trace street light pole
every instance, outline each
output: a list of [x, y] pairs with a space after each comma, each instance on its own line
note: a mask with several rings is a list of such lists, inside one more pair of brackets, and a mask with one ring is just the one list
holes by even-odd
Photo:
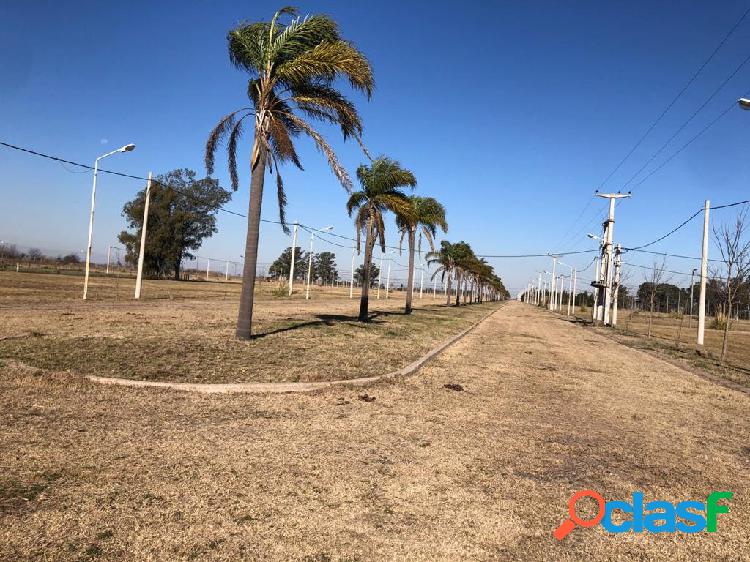
[[701, 349], [704, 344], [705, 321], [706, 305], [706, 288], [708, 260], [708, 240], [710, 201], [706, 199], [704, 209], [704, 223], [701, 260], [701, 276], [700, 287], [697, 344]]
[[87, 295], [90, 272], [90, 263], [92, 248], [93, 225], [95, 209], [96, 190], [98, 173], [98, 167], [99, 161], [107, 157], [120, 152], [129, 152], [135, 149], [135, 144], [128, 144], [118, 149], [95, 158], [92, 191], [88, 235], [88, 242], [86, 254], [85, 275], [83, 294], [83, 300], [87, 300]]
[[289, 276], [289, 286], [288, 295], [292, 297], [293, 289], [293, 283], [295, 264], [296, 251], [296, 247], [298, 231], [298, 223], [299, 222], [295, 221], [293, 229], [293, 240], [291, 250], [291, 262]]
[[[307, 278], [306, 297], [305, 295], [306, 300], [309, 300], [309, 296], [311, 281], [312, 268], [313, 250], [313, 246], [315, 231], [311, 231], [310, 248], [308, 263]], [[324, 228], [319, 232], [326, 232], [332, 230], [334, 226], [328, 226]]]
[[142, 274], [145, 257], [145, 250], [149, 207], [150, 199], [150, 191], [152, 183], [152, 172], [149, 172], [145, 195], [144, 216], [143, 220], [139, 253], [136, 284], [134, 299], [140, 299], [142, 288]]

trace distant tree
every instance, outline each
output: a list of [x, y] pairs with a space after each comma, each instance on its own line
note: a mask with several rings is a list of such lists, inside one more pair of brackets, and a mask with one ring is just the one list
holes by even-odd
[[[287, 247], [277, 259], [273, 263], [269, 269], [269, 276], [276, 278], [284, 278], [288, 280], [291, 267], [291, 263], [292, 251], [291, 247]], [[295, 249], [295, 260], [294, 279], [305, 279], [307, 270], [308, 260], [308, 254], [302, 250], [298, 245]]]
[[719, 248], [725, 269], [724, 286], [726, 317], [724, 328], [722, 348], [720, 360], [724, 363], [728, 350], [729, 331], [734, 306], [737, 302], [743, 282], [750, 274], [750, 240], [745, 240], [747, 211], [743, 211], [736, 217], [734, 225], [721, 225], [718, 229], [714, 228], [713, 232], [716, 243]]
[[29, 252], [28, 252], [27, 256], [30, 261], [39, 261], [44, 257], [40, 249], [38, 248], [30, 248]]
[[639, 297], [643, 294], [649, 302], [649, 313], [647, 337], [651, 338], [652, 334], [652, 325], [657, 293], [665, 274], [666, 262], [664, 258], [661, 262], [654, 261], [652, 267], [649, 271], [646, 281], [639, 287]]
[[371, 288], [377, 286], [377, 279], [380, 272], [379, 267], [374, 263], [370, 263], [370, 269], [369, 276], [365, 277], [365, 265], [363, 264], [358, 267], [355, 271], [355, 282], [362, 283], [366, 282], [366, 278], [369, 282], [369, 287]]
[[[171, 274], [179, 280], [182, 260], [194, 258], [190, 250], [197, 250], [205, 239], [217, 232], [216, 215], [220, 207], [230, 199], [230, 193], [219, 186], [218, 181], [210, 178], [196, 179], [196, 173], [188, 169], [177, 169], [157, 177], [151, 188], [144, 263], [144, 274], [151, 276], [165, 276]], [[133, 265], [137, 264], [139, 251], [145, 199], [145, 189], [137, 194], [133, 200], [125, 204], [122, 214], [133, 232], [123, 231], [118, 238], [126, 248], [126, 261]]]
[[57, 258], [57, 261], [66, 264], [75, 264], [80, 263], [81, 259], [76, 253], [71, 253]]
[[313, 271], [316, 279], [318, 279], [324, 284], [329, 284], [335, 281], [338, 277], [338, 272], [336, 268], [335, 258], [335, 254], [329, 251], [325, 251], [315, 255], [313, 259]]

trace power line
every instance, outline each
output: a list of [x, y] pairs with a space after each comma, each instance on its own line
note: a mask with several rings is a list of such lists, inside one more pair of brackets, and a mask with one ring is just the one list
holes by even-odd
[[[660, 148], [623, 184], [622, 189], [624, 189], [655, 159], [687, 126], [713, 99], [726, 85], [750, 60], [749, 54], [735, 69], [709, 96], [693, 113]], [[701, 134], [722, 117], [730, 109], [727, 109], [707, 127], [700, 133], [695, 138]], [[643, 183], [642, 181], [635, 186], [637, 187]], [[734, 99], [731, 107], [734, 107]]]
[[634, 189], [639, 187], [652, 176], [659, 171], [707, 131], [730, 111], [735, 107], [736, 102], [734, 100], [732, 104], [719, 114], [715, 119], [710, 122], [693, 137], [668, 158], [650, 172], [630, 189]]
[[701, 64], [685, 85], [668, 104], [657, 118], [648, 128], [645, 132], [630, 150], [600, 184], [600, 188], [604, 186], [643, 142], [679, 99], [687, 90], [718, 52], [747, 16], [750, 12], [750, 8], [747, 9], [722, 39], [706, 60]]
[[648, 247], [657, 243], [665, 239], [673, 234], [678, 231], [685, 226], [701, 213], [703, 212], [703, 209], [701, 208], [692, 215], [677, 226], [664, 235], [652, 241], [642, 245], [633, 247], [623, 247], [623, 251], [632, 251], [637, 250]]

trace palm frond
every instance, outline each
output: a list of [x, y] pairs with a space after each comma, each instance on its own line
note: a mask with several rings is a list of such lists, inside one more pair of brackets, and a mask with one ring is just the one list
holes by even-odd
[[233, 125], [237, 114], [241, 112], [250, 110], [250, 108], [242, 108], [223, 117], [210, 133], [206, 144], [204, 158], [206, 169], [209, 176], [213, 174], [215, 162], [215, 153], [218, 146], [221, 141]]
[[353, 188], [351, 180], [347, 172], [339, 162], [334, 152], [321, 135], [316, 131], [305, 121], [288, 112], [287, 117], [295, 123], [315, 141], [317, 147], [326, 155], [330, 168], [347, 192], [351, 192]]
[[270, 139], [273, 152], [279, 162], [284, 162], [290, 159], [300, 170], [304, 169], [300, 161], [295, 148], [288, 131], [284, 124], [274, 115], [269, 124]]
[[237, 168], [237, 147], [238, 141], [242, 134], [243, 129], [242, 124], [244, 119], [251, 114], [246, 114], [234, 123], [229, 138], [227, 145], [228, 159], [228, 165], [230, 173], [230, 180], [233, 191], [237, 191], [239, 187], [239, 178]]
[[348, 215], [351, 217], [353, 210], [358, 208], [362, 205], [367, 201], [367, 196], [365, 192], [361, 191], [351, 193], [346, 205]]
[[296, 18], [275, 35], [269, 50], [269, 59], [277, 68], [292, 60], [305, 54], [323, 42], [335, 42], [340, 41], [338, 27], [332, 19], [324, 15], [313, 15], [302, 19]]
[[365, 56], [350, 44], [341, 40], [330, 41], [324, 40], [310, 49], [305, 51], [281, 64], [276, 69], [276, 75], [280, 81], [292, 86], [308, 83], [312, 81], [323, 81], [330, 84], [339, 76], [345, 76], [353, 89], [363, 91], [370, 98], [374, 87], [374, 82], [371, 66]]
[[242, 24], [229, 32], [228, 37], [228, 48], [231, 63], [238, 68], [246, 71], [253, 77], [258, 77], [267, 60], [269, 30], [271, 26], [266, 21], [248, 24]]
[[290, 231], [286, 222], [286, 216], [285, 212], [287, 201], [282, 178], [277, 167], [276, 175], [277, 179], [277, 194], [279, 210], [279, 219], [282, 229], [285, 234], [289, 234]]

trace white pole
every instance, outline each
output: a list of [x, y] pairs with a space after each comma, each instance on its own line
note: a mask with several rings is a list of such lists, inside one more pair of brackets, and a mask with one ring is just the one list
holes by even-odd
[[145, 250], [147, 231], [148, 216], [150, 200], [150, 192], [152, 181], [152, 172], [149, 172], [145, 195], [144, 216], [143, 220], [139, 252], [137, 276], [134, 299], [140, 299], [142, 287], [142, 274], [145, 255]]
[[610, 197], [609, 204], [609, 208], [607, 224], [605, 232], [605, 242], [606, 262], [604, 280], [605, 284], [604, 303], [604, 317], [603, 321], [605, 325], [610, 324], [610, 310], [612, 297], [613, 259], [613, 251], [612, 247], [614, 222], [615, 199]]
[[313, 247], [314, 237], [315, 231], [311, 232], [310, 245], [310, 249], [308, 262], [307, 281], [305, 300], [309, 300], [310, 285], [311, 281], [312, 267]]
[[706, 288], [707, 278], [708, 256], [708, 240], [710, 205], [710, 201], [706, 199], [704, 210], [704, 223], [701, 260], [701, 279], [700, 284], [699, 307], [698, 332], [697, 337], [697, 345], [702, 347], [704, 343], [706, 304]]
[[227, 259], [225, 267], [225, 281], [228, 281], [228, 276], [229, 262]]
[[206, 276], [206, 280], [209, 280], [210, 266], [210, 258], [207, 258], [207, 263]]
[[376, 299], [379, 300], [380, 296], [380, 287], [382, 282], [382, 278], [383, 260], [384, 253], [381, 252], [380, 265], [379, 270], [378, 283]]
[[108, 244], [107, 261], [106, 275], [109, 275], [110, 271], [109, 272], [110, 260], [112, 246]]
[[541, 300], [541, 293], [542, 275], [541, 271], [538, 275], [537, 292], [536, 299], [536, 303], [537, 307], [540, 304]]
[[293, 240], [291, 250], [291, 263], [289, 275], [289, 296], [292, 296], [293, 290], [293, 283], [295, 263], [296, 249], [297, 238], [298, 230], [298, 224], [295, 220], [293, 231]]
[[424, 274], [424, 268], [420, 258], [420, 267], [421, 273], [420, 284], [420, 288], [419, 299], [421, 300], [423, 297]]
[[618, 313], [618, 297], [621, 273], [621, 248], [619, 243], [615, 248], [613, 289], [612, 302], [611, 326], [616, 326]]
[[95, 162], [93, 180], [91, 200], [90, 217], [88, 231], [88, 242], [86, 255], [84, 287], [83, 292], [83, 300], [87, 300], [87, 293], [90, 271], [90, 261], [92, 249], [92, 242], [93, 226], [95, 207], [95, 201], [98, 170], [98, 163], [99, 159], [97, 158]]
[[391, 268], [391, 263], [392, 261], [389, 257], [388, 264], [388, 269], [386, 287], [386, 293], [385, 298], [388, 299], [389, 297], [390, 278]]
[[573, 279], [572, 270], [571, 275], [569, 279], [569, 293], [567, 301], [567, 315], [570, 316], [571, 314], [572, 289]]
[[688, 320], [688, 329], [690, 329], [693, 312], [694, 290], [694, 275], [696, 270], [695, 268], [691, 271], [690, 292], [689, 317]]
[[354, 279], [355, 252], [355, 247], [353, 244], [352, 253], [351, 269], [350, 290], [350, 299], [354, 298], [353, 297]]
[[551, 298], [550, 299], [549, 310], [555, 310], [555, 305], [556, 297], [555, 293], [556, 289], [556, 269], [557, 257], [552, 255], [553, 263], [552, 277], [550, 293]]

